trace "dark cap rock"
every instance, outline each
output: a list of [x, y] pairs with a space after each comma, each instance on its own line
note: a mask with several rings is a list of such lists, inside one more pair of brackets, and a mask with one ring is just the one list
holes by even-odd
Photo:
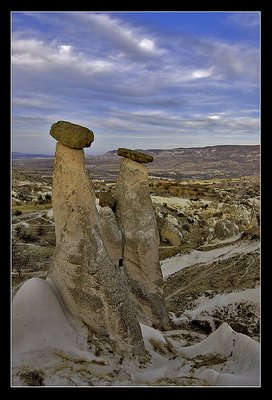
[[94, 135], [92, 131], [86, 127], [81, 126], [67, 121], [58, 121], [51, 126], [50, 133], [51, 136], [61, 143], [71, 148], [80, 149], [86, 147], [90, 147], [92, 142], [94, 141]]
[[120, 148], [116, 151], [118, 155], [129, 159], [140, 163], [145, 163], [152, 162], [153, 160], [153, 156], [138, 151], [125, 148]]

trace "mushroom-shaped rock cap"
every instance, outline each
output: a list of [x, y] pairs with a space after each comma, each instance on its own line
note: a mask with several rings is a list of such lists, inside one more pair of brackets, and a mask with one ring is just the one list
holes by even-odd
[[58, 121], [51, 126], [50, 133], [51, 136], [61, 143], [71, 148], [80, 149], [86, 147], [90, 147], [92, 142], [94, 141], [94, 135], [92, 131], [86, 127], [81, 126], [67, 121]]
[[120, 148], [116, 151], [118, 155], [129, 159], [140, 163], [145, 163], [152, 162], [154, 157], [148, 154], [144, 153], [138, 151], [125, 148]]

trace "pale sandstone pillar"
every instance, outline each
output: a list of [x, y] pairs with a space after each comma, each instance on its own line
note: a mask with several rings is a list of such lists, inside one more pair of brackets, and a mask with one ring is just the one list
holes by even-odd
[[[112, 349], [118, 352], [126, 351], [132, 354], [144, 354], [144, 346], [140, 327], [133, 304], [129, 301], [129, 295], [119, 269], [112, 262], [106, 250], [101, 237], [101, 227], [95, 203], [95, 193], [87, 170], [85, 166], [84, 153], [81, 147], [89, 146], [93, 140], [93, 133], [87, 129], [64, 121], [60, 121], [52, 126], [50, 134], [61, 142], [63, 137], [65, 144], [57, 143], [54, 163], [52, 197], [56, 236], [56, 247], [48, 277], [56, 285], [65, 304], [73, 316], [83, 321], [88, 327], [90, 342], [96, 337], [103, 343], [108, 343]], [[75, 136], [81, 138], [77, 144]], [[71, 149], [69, 134], [71, 138]]]
[[152, 161], [153, 157], [149, 155], [126, 149], [118, 149], [118, 155], [125, 157], [121, 161], [120, 170], [116, 190], [117, 219], [122, 231], [124, 244], [123, 248], [124, 266], [132, 299], [136, 307], [140, 322], [146, 323], [162, 329], [167, 329], [170, 325], [170, 320], [166, 308], [163, 290], [163, 279], [159, 259], [159, 233], [157, 227], [156, 220], [149, 189], [147, 168], [144, 163]]

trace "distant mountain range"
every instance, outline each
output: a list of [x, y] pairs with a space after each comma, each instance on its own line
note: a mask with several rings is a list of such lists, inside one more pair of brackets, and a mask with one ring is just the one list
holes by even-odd
[[[147, 164], [148, 171], [150, 176], [181, 179], [202, 179], [256, 175], [260, 174], [260, 145], [217, 145], [213, 146], [186, 148], [160, 149], [137, 150], [153, 155], [154, 159], [152, 163]], [[117, 154], [117, 150], [113, 150], [99, 156], [95, 155], [86, 155], [86, 165], [89, 170], [93, 178], [104, 178], [107, 180], [116, 180], [118, 175], [121, 158]], [[19, 163], [30, 170], [35, 166], [35, 168], [47, 168], [51, 169], [53, 164], [53, 155], [14, 153], [12, 155], [14, 167]]]
[[[179, 147], [181, 148], [163, 149], [149, 149], [145, 150], [139, 149], [135, 149], [135, 150], [153, 155], [154, 157], [159, 156], [163, 156], [161, 155], [168, 156], [169, 154], [184, 155], [193, 155], [198, 154], [204, 155], [219, 154], [223, 155], [224, 154], [239, 154], [258, 153], [260, 152], [260, 145], [216, 145], [214, 146], [209, 146], [188, 148]], [[111, 150], [104, 154], [104, 156], [112, 156], [117, 155], [117, 150]]]
[[53, 155], [37, 154], [28, 153], [12, 152], [12, 159], [25, 159], [42, 158], [51, 158], [55, 157]]
[[[177, 178], [181, 177], [186, 178], [194, 178], [199, 179], [215, 177], [228, 177], [252, 175], [258, 175], [260, 172], [260, 145], [218, 145], [211, 146], [188, 148], [158, 149], [138, 150], [153, 155], [154, 161], [148, 165], [149, 174], [153, 175]], [[116, 162], [119, 164], [120, 157], [117, 156], [117, 151], [113, 150], [108, 152], [100, 158], [100, 162], [108, 163], [112, 165]]]

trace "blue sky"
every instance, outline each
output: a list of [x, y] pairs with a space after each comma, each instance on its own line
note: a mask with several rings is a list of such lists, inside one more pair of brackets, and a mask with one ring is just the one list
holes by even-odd
[[84, 150], [88, 154], [100, 154], [119, 147], [148, 149], [155, 148], [193, 147], [223, 144], [259, 144], [260, 140], [260, 12], [48, 12], [12, 12], [12, 150], [20, 152], [54, 154], [55, 141], [49, 134], [51, 125], [61, 119], [86, 126], [94, 131], [95, 139], [90, 149]]

